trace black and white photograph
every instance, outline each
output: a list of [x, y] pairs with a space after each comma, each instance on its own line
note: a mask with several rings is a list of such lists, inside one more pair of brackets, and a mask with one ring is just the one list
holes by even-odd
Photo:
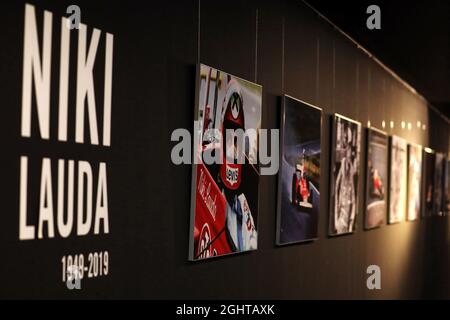
[[407, 199], [408, 203], [407, 208], [407, 221], [414, 221], [420, 218], [421, 203], [422, 193], [421, 195], [422, 187], [422, 155], [423, 153], [421, 145], [412, 144], [408, 144], [408, 190]]
[[360, 172], [361, 124], [358, 122], [335, 113], [332, 130], [333, 140], [331, 152], [332, 157], [330, 174], [330, 205], [329, 228], [329, 234], [333, 236], [353, 233], [356, 226], [356, 220], [358, 213], [358, 191]]

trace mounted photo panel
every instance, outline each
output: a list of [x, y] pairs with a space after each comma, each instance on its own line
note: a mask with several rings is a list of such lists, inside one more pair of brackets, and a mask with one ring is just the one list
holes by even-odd
[[407, 144], [406, 140], [397, 136], [392, 136], [391, 139], [390, 164], [390, 181], [389, 204], [389, 218], [388, 220], [389, 224], [399, 223], [405, 220], [406, 214], [407, 198]]
[[437, 216], [442, 216], [444, 213], [443, 208], [444, 210], [444, 185], [445, 181], [444, 177], [445, 163], [445, 155], [437, 151], [435, 161], [435, 177], [434, 182], [435, 186], [434, 191], [433, 214]]
[[278, 190], [277, 241], [277, 245], [283, 245], [316, 239], [318, 235], [318, 221], [320, 209], [320, 186], [321, 166], [320, 168], [322, 110], [316, 107], [289, 96], [283, 96], [281, 119], [281, 153]]
[[435, 169], [436, 155], [434, 151], [426, 147], [423, 153], [423, 163], [424, 185], [423, 198], [422, 215], [424, 218], [429, 217], [433, 215], [434, 194], [434, 190], [435, 186], [434, 184], [435, 176]]
[[444, 212], [447, 216], [450, 212], [450, 160], [448, 156], [445, 162], [445, 170], [444, 177], [445, 175], [444, 188], [445, 197], [444, 208]]
[[407, 220], [412, 221], [416, 220], [420, 218], [421, 207], [422, 189], [422, 147], [418, 145], [412, 144], [408, 144], [408, 187], [407, 202], [408, 200], [407, 209]]
[[361, 134], [361, 124], [355, 121], [335, 113], [334, 117], [332, 133], [333, 137], [331, 155], [330, 186], [330, 202], [329, 207], [330, 211], [329, 226], [329, 235], [333, 236], [346, 234], [354, 232], [356, 224], [356, 218], [358, 214], [358, 185], [360, 173], [360, 156]]
[[262, 87], [258, 85], [208, 66], [201, 64], [198, 71], [194, 133], [194, 143], [192, 183], [191, 216], [189, 260], [197, 260], [254, 250], [257, 250], [258, 236], [257, 223], [258, 217], [259, 173], [258, 156], [258, 136], [261, 125], [262, 105]]
[[365, 225], [365, 229], [371, 229], [376, 228], [386, 223], [387, 211], [388, 181], [388, 137], [386, 133], [374, 128], [367, 128], [367, 149], [366, 172], [366, 198]]

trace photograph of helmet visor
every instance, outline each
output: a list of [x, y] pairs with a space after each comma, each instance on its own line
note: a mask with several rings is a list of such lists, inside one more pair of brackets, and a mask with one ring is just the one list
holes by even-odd
[[358, 212], [358, 184], [360, 172], [361, 125], [360, 123], [337, 114], [334, 117], [332, 135], [333, 133], [333, 140], [331, 154], [332, 159], [331, 163], [330, 180], [330, 210], [329, 233], [332, 236], [353, 233], [355, 229], [356, 219]]
[[388, 136], [383, 132], [374, 128], [369, 128], [367, 131], [367, 156], [366, 179], [366, 204], [365, 225], [365, 229], [372, 229], [381, 226], [386, 222], [387, 212], [387, 195], [388, 173]]
[[257, 225], [258, 213], [258, 193], [260, 172], [258, 162], [258, 136], [261, 125], [262, 99], [262, 87], [211, 67], [200, 64], [197, 83], [196, 116], [196, 133], [199, 137], [196, 151], [194, 155], [192, 197], [189, 260], [197, 260], [247, 251], [256, 250], [258, 237]]
[[288, 96], [284, 96], [281, 115], [281, 155], [279, 176], [278, 199], [277, 232], [277, 244], [282, 245], [316, 239], [318, 234], [318, 218], [320, 210], [320, 167], [321, 145], [321, 126], [322, 110]]
[[408, 208], [407, 206], [408, 213], [407, 217], [408, 221], [412, 221], [416, 220], [420, 217], [421, 203], [421, 193], [422, 171], [422, 147], [418, 145], [409, 144], [408, 147]]
[[389, 223], [391, 224], [398, 223], [405, 220], [406, 214], [407, 198], [406, 200], [407, 192], [407, 141], [397, 136], [392, 136], [391, 140], [390, 169], [389, 218]]

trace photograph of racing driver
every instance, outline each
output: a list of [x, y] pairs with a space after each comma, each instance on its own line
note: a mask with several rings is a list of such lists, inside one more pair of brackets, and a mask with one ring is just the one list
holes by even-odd
[[398, 223], [405, 220], [406, 214], [407, 198], [407, 144], [406, 140], [397, 136], [392, 136], [391, 139], [390, 185], [389, 202], [389, 216], [388, 220], [389, 224]]
[[356, 219], [358, 212], [358, 184], [360, 172], [360, 157], [361, 127], [360, 123], [337, 114], [335, 114], [334, 119], [332, 152], [331, 170], [330, 174], [331, 178], [330, 189], [330, 207], [329, 234], [332, 236], [345, 234], [354, 232], [356, 224]]
[[365, 225], [365, 229], [372, 229], [380, 226], [385, 223], [387, 215], [387, 199], [388, 167], [388, 136], [384, 132], [372, 127], [367, 129], [367, 156], [366, 179], [366, 204]]
[[257, 228], [259, 175], [258, 154], [258, 131], [261, 125], [262, 87], [258, 85], [231, 75], [211, 67], [201, 64], [199, 70], [196, 119], [200, 127], [198, 131], [200, 136], [197, 154], [197, 163], [193, 165], [193, 183], [190, 240], [189, 259], [196, 260], [242, 252], [256, 250], [258, 237]]
[[320, 210], [320, 170], [322, 110], [299, 100], [285, 95], [283, 99], [281, 117], [281, 153], [279, 177], [277, 227], [277, 245], [283, 245], [312, 240], [318, 237], [318, 217]]
[[421, 199], [422, 165], [422, 147], [418, 145], [410, 144], [408, 146], [408, 208], [407, 206], [408, 213], [407, 217], [408, 221], [412, 221], [416, 220], [420, 217], [421, 203]]

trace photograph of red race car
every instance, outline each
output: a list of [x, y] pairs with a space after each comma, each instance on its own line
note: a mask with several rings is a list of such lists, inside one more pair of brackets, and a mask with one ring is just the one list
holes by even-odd
[[390, 177], [389, 209], [389, 216], [388, 220], [389, 224], [398, 223], [405, 220], [407, 205], [407, 143], [405, 139], [397, 136], [391, 136], [391, 154]]
[[322, 111], [318, 108], [289, 96], [284, 96], [281, 115], [281, 165], [279, 173], [277, 230], [277, 244], [282, 245], [312, 240], [317, 238], [318, 226], [318, 215], [320, 211], [320, 181], [321, 127]]
[[[258, 156], [258, 133], [261, 125], [262, 87], [211, 67], [201, 64], [199, 67], [197, 84], [196, 119], [200, 138], [197, 146], [196, 159], [193, 170], [189, 260], [198, 260], [247, 251], [256, 250], [258, 237], [257, 229], [259, 173]], [[236, 132], [243, 132], [242, 138]]]
[[387, 214], [387, 199], [388, 165], [388, 136], [384, 132], [374, 128], [367, 128], [367, 156], [366, 179], [366, 196], [365, 229], [372, 229], [380, 226], [385, 223]]
[[308, 208], [312, 208], [311, 199], [311, 194], [309, 186], [309, 182], [307, 178], [305, 173], [304, 166], [298, 164], [296, 167], [296, 171], [293, 175], [292, 183], [293, 187], [292, 196], [292, 203], [301, 207]]

